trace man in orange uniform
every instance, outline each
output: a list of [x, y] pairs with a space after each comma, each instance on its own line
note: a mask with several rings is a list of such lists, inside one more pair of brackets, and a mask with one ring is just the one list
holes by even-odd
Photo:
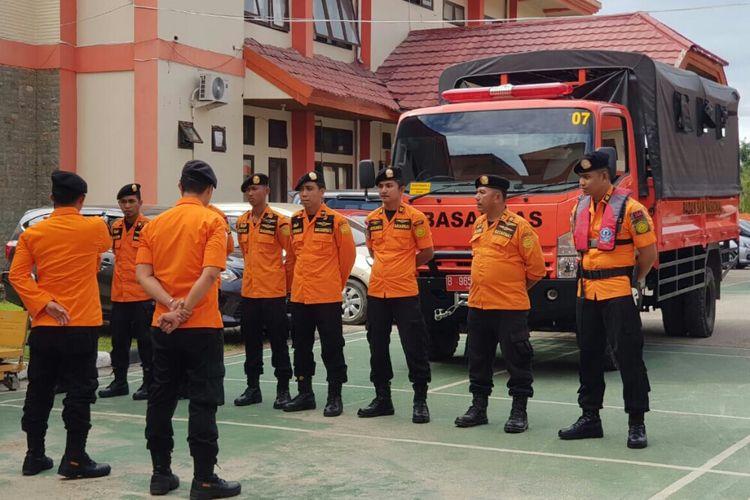
[[243, 270], [241, 328], [245, 343], [246, 358], [244, 367], [247, 380], [247, 390], [233, 402], [237, 407], [259, 403], [263, 400], [259, 382], [260, 375], [263, 371], [263, 334], [264, 326], [270, 340], [272, 353], [271, 360], [277, 382], [276, 398], [273, 404], [273, 409], [282, 409], [290, 401], [289, 384], [292, 374], [288, 345], [289, 328], [286, 310], [286, 297], [292, 269], [285, 266], [283, 253], [291, 254], [289, 219], [268, 207], [269, 179], [265, 174], [253, 174], [241, 184], [241, 191], [246, 194], [252, 209], [239, 217], [237, 221], [237, 234], [245, 265]]
[[128, 395], [129, 390], [127, 377], [131, 340], [136, 339], [143, 372], [143, 384], [133, 395], [133, 400], [145, 400], [148, 396], [148, 388], [150, 384], [152, 355], [149, 326], [153, 310], [153, 302], [135, 279], [135, 259], [140, 240], [140, 234], [149, 219], [141, 213], [142, 203], [140, 185], [133, 183], [122, 187], [117, 194], [118, 204], [123, 212], [124, 217], [115, 221], [111, 226], [112, 246], [115, 260], [111, 291], [112, 309], [110, 324], [112, 341], [111, 362], [115, 379], [106, 388], [98, 392], [100, 398]]
[[171, 472], [171, 454], [174, 444], [171, 420], [175, 410], [180, 382], [187, 376], [189, 403], [188, 441], [194, 464], [194, 477], [191, 488], [190, 498], [220, 498], [238, 495], [242, 489], [239, 483], [220, 479], [214, 472], [218, 451], [217, 406], [224, 404], [223, 323], [218, 304], [219, 273], [225, 268], [227, 241], [226, 226], [220, 215], [207, 208], [217, 183], [214, 172], [208, 164], [197, 159], [185, 163], [179, 183], [182, 196], [175, 206], [156, 217], [144, 228], [136, 260], [136, 277], [146, 292], [157, 301], [152, 325], [153, 359], [153, 379], [149, 392], [145, 434], [153, 465], [150, 492], [155, 495], [165, 494], [179, 486], [179, 479]]
[[545, 264], [538, 237], [528, 222], [508, 209], [505, 202], [509, 181], [494, 175], [482, 175], [476, 181], [478, 210], [482, 214], [475, 222], [471, 239], [472, 250], [471, 285], [468, 302], [468, 346], [470, 389], [474, 400], [466, 413], [455, 420], [457, 427], [469, 427], [488, 423], [486, 409], [492, 389], [493, 366], [498, 341], [510, 376], [507, 386], [513, 401], [510, 416], [503, 427], [506, 433], [520, 433], [528, 429], [527, 400], [533, 396], [531, 363], [533, 351], [529, 338], [527, 319], [530, 303], [527, 291], [545, 276]]
[[577, 310], [577, 339], [580, 352], [578, 402], [583, 414], [572, 426], [559, 430], [560, 439], [602, 438], [603, 432], [599, 411], [602, 407], [605, 388], [603, 359], [608, 340], [618, 362], [622, 380], [625, 411], [629, 414], [628, 448], [646, 448], [647, 442], [644, 415], [649, 409], [649, 382], [643, 356], [643, 337], [639, 312], [632, 297], [631, 280], [635, 276], [640, 291], [657, 257], [656, 240], [653, 223], [645, 207], [629, 197], [629, 191], [614, 187], [611, 181], [616, 175], [615, 158], [603, 150], [585, 156], [573, 170], [579, 175], [583, 193], [574, 209], [573, 231], [576, 247], [582, 255]]
[[381, 170], [375, 178], [384, 205], [369, 214], [366, 220], [366, 243], [374, 260], [368, 290], [367, 326], [371, 357], [370, 362], [371, 368], [370, 379], [375, 386], [376, 398], [366, 407], [358, 410], [358, 416], [364, 418], [395, 414], [389, 385], [393, 375], [389, 351], [390, 338], [392, 325], [395, 320], [409, 369], [409, 379], [413, 385], [414, 393], [412, 422], [425, 424], [431, 420], [426, 402], [428, 384], [431, 378], [427, 349], [428, 339], [425, 323], [420, 309], [416, 277], [417, 267], [427, 263], [433, 257], [433, 244], [428, 222], [423, 213], [409, 205], [402, 203], [404, 188], [402, 170], [397, 167], [390, 167]]
[[75, 173], [56, 171], [52, 174], [52, 201], [55, 208], [48, 219], [26, 229], [19, 238], [9, 276], [10, 281], [32, 317], [32, 327], [29, 339], [30, 355], [27, 390], [22, 419], [22, 429], [26, 432], [28, 449], [22, 468], [23, 475], [33, 475], [53, 467], [53, 461], [45, 455], [45, 439], [49, 415], [54, 402], [54, 389], [57, 382], [67, 388], [62, 416], [67, 432], [65, 452], [57, 473], [69, 478], [100, 477], [110, 474], [110, 465], [96, 463], [88, 457], [85, 450], [88, 433], [91, 426], [90, 405], [95, 402], [98, 372], [96, 366], [98, 328], [103, 324], [97, 276], [101, 253], [110, 247], [109, 231], [106, 224], [98, 217], [85, 218], [80, 213], [87, 190], [86, 182]]
[[333, 417], [340, 415], [343, 410], [341, 392], [342, 386], [347, 380], [347, 366], [343, 355], [342, 293], [357, 255], [350, 225], [341, 214], [328, 208], [323, 202], [325, 187], [323, 175], [313, 171], [305, 174], [298, 181], [294, 189], [300, 192], [300, 198], [304, 209], [293, 214], [291, 221], [292, 245], [293, 251], [287, 255], [294, 270], [291, 295], [292, 331], [294, 354], [294, 369], [298, 384], [299, 394], [284, 406], [284, 411], [290, 412], [315, 409], [316, 403], [312, 387], [312, 378], [315, 372], [313, 349], [316, 327], [321, 341], [321, 356], [327, 370], [328, 396], [323, 416]]

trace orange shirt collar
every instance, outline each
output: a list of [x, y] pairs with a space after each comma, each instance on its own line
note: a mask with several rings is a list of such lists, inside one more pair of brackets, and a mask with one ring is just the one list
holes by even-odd
[[197, 198], [188, 196], [185, 196], [181, 198], [176, 202], [176, 205], [181, 205], [188, 204], [195, 205], [204, 206], [201, 201]]
[[79, 215], [80, 211], [74, 207], [59, 207], [54, 209], [50, 216], [50, 217], [68, 215]]
[[613, 184], [608, 190], [604, 197], [597, 203], [593, 203], [593, 199], [589, 206], [589, 212], [593, 214], [602, 202], [607, 195], [611, 196], [615, 188]]

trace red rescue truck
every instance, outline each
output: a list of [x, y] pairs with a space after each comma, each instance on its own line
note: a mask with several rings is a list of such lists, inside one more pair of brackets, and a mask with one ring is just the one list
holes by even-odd
[[[440, 77], [441, 105], [407, 112], [399, 120], [393, 151], [393, 164], [402, 168], [408, 185], [405, 199], [427, 215], [433, 232], [436, 259], [419, 271], [420, 301], [430, 331], [432, 360], [452, 357], [465, 324], [471, 262], [470, 229], [477, 216], [474, 181], [481, 174], [500, 174], [509, 180], [508, 207], [529, 221], [539, 234], [545, 257], [547, 276], [530, 291], [532, 309], [528, 318], [533, 329], [575, 330], [577, 256], [570, 229], [571, 211], [580, 193], [573, 167], [584, 154], [604, 146], [615, 149], [618, 176], [614, 185], [630, 190], [632, 197], [647, 206], [657, 229], [659, 259], [647, 278], [642, 310], [661, 308], [666, 335], [705, 337], [712, 335], [723, 273], [731, 264], [729, 241], [738, 239], [739, 166], [738, 91], [635, 53], [578, 50], [533, 52], [472, 61], [447, 68]], [[360, 163], [360, 182], [365, 189], [374, 186], [373, 163], [367, 160]]]

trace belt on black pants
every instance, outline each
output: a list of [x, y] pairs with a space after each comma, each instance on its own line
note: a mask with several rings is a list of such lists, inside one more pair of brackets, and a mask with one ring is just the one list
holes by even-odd
[[622, 276], [626, 276], [631, 277], [633, 273], [633, 266], [629, 266], [627, 267], [622, 267], [609, 269], [595, 270], [590, 270], [582, 269], [582, 276], [584, 279], [595, 280], [604, 279]]

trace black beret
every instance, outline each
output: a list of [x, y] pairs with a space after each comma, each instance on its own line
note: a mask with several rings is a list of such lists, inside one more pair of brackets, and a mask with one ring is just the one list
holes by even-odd
[[258, 174], [254, 174], [250, 176], [244, 180], [241, 186], [241, 192], [245, 192], [249, 186], [254, 185], [258, 185], [269, 186], [269, 179], [267, 175], [260, 173]]
[[314, 182], [321, 188], [325, 188], [325, 182], [322, 174], [316, 171], [312, 171], [306, 173], [299, 178], [295, 186], [295, 191], [300, 191], [302, 185], [308, 182]]
[[482, 187], [486, 187], [500, 190], [505, 193], [510, 186], [510, 182], [504, 178], [500, 176], [494, 175], [482, 175], [476, 179], [475, 184], [476, 188]]
[[212, 185], [216, 188], [218, 183], [214, 172], [209, 164], [201, 160], [191, 160], [186, 162], [182, 171], [182, 175], [203, 183], [208, 183]]
[[582, 159], [578, 162], [574, 168], [574, 173], [579, 174], [600, 169], [609, 169], [609, 155], [602, 151], [594, 151], [594, 152], [584, 155]]
[[383, 181], [392, 180], [396, 180], [400, 185], [403, 178], [403, 173], [401, 167], [387, 167], [380, 170], [377, 175], [375, 181], [376, 185]]
[[58, 201], [72, 201], [79, 196], [87, 193], [87, 184], [84, 179], [74, 173], [66, 171], [56, 170], [51, 173], [52, 189], [52, 196]]
[[131, 183], [133, 184], [128, 184], [124, 186], [118, 191], [117, 196], [118, 200], [126, 196], [131, 196], [135, 195], [140, 196], [141, 190], [141, 185], [136, 183]]

